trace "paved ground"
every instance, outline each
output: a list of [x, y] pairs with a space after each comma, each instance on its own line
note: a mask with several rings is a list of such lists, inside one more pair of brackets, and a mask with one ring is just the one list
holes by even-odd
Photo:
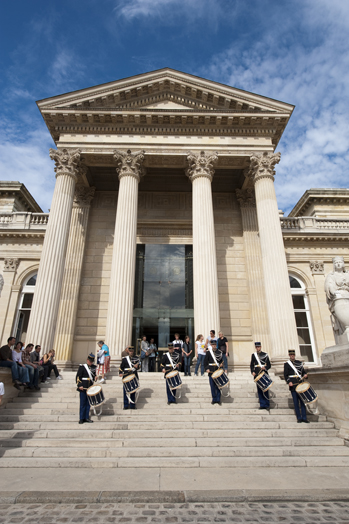
[[319, 503], [216, 503], [201, 504], [195, 503], [172, 504], [168, 503], [160, 504], [115, 504], [111, 503], [103, 504], [16, 504], [0, 505], [0, 524], [15, 523], [76, 523], [80, 522], [93, 523], [186, 523], [240, 522], [297, 524], [337, 522], [343, 524], [349, 524], [349, 502], [323, 502]]

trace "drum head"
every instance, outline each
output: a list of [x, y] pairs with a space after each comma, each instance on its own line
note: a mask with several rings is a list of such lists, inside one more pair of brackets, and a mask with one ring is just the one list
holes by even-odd
[[92, 396], [99, 394], [101, 392], [102, 388], [100, 385], [95, 385], [88, 388], [87, 393], [87, 395]]
[[310, 383], [308, 382], [304, 382], [296, 386], [296, 392], [299, 393], [303, 393], [307, 391], [310, 387]]
[[123, 383], [125, 383], [131, 381], [135, 378], [135, 374], [130, 374], [132, 375], [129, 375], [125, 377], [122, 379]]
[[212, 378], [215, 379], [221, 376], [224, 372], [224, 370], [223, 369], [220, 369], [216, 370], [216, 371], [212, 373]]
[[177, 374], [178, 376], [178, 371], [176, 370], [174, 370], [172, 371], [168, 373], [167, 372], [166, 378], [172, 378], [176, 376]]

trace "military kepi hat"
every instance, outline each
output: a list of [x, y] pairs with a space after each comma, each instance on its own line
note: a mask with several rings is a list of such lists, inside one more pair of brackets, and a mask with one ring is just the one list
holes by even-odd
[[289, 349], [288, 352], [289, 355], [295, 355], [296, 353], [297, 352], [293, 349]]
[[168, 343], [168, 348], [173, 348], [173, 343]]
[[94, 361], [95, 357], [95, 355], [91, 352], [88, 356], [87, 358], [92, 361]]
[[255, 342], [255, 347], [261, 347], [261, 342]]

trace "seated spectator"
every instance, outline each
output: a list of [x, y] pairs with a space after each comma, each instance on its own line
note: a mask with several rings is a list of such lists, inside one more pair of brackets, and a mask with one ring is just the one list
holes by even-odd
[[19, 378], [23, 385], [29, 388], [30, 389], [34, 389], [29, 387], [30, 382], [29, 378], [29, 374], [28, 370], [25, 365], [22, 361], [22, 347], [24, 346], [22, 342], [17, 342], [12, 352], [12, 360], [17, 363], [18, 367]]
[[46, 382], [49, 368], [50, 367], [46, 366], [45, 367], [40, 364], [40, 355], [41, 347], [40, 345], [36, 345], [34, 350], [30, 354], [30, 362], [37, 365], [39, 370], [39, 374], [41, 378], [41, 382], [44, 383]]
[[59, 374], [57, 367], [54, 363], [55, 356], [55, 352], [53, 348], [46, 354], [44, 354], [43, 359], [43, 366], [48, 368], [47, 375], [47, 379], [50, 379], [50, 375], [53, 368], [56, 379], [57, 379], [61, 380], [62, 378]]
[[3, 395], [5, 394], [5, 390], [3, 382], [0, 382], [0, 406], [1, 404]]
[[[39, 364], [35, 364], [30, 361], [30, 355], [34, 347], [34, 344], [28, 344], [25, 349], [22, 350], [22, 361], [25, 365], [28, 370], [30, 383], [29, 384], [29, 388], [32, 389], [40, 390], [40, 387], [38, 386], [40, 369], [39, 368]], [[42, 371], [43, 373], [43, 368]]]
[[0, 367], [9, 368], [11, 371], [13, 384], [16, 389], [20, 389], [20, 385], [23, 385], [19, 379], [19, 375], [17, 363], [12, 360], [12, 351], [11, 347], [15, 344], [15, 337], [9, 337], [6, 345], [2, 346], [0, 349]]

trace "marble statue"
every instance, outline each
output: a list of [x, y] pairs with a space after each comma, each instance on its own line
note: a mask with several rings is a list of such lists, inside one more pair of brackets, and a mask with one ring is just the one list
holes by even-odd
[[338, 256], [333, 258], [333, 271], [326, 276], [325, 283], [325, 290], [327, 299], [327, 303], [331, 313], [331, 318], [335, 336], [336, 344], [342, 344], [349, 341], [349, 273], [345, 268], [344, 257]]

